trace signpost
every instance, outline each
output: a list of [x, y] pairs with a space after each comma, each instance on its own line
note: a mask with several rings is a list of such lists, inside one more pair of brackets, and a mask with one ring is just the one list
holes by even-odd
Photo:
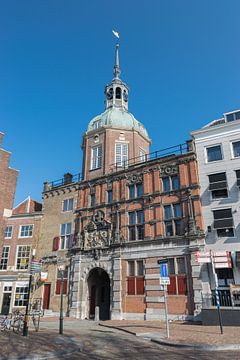
[[168, 317], [167, 298], [167, 285], [171, 284], [170, 283], [170, 279], [168, 276], [168, 262], [165, 258], [164, 260], [159, 260], [158, 262], [160, 265], [160, 285], [163, 285], [164, 287], [164, 298], [165, 310], [166, 328], [167, 338], [169, 338], [169, 326]]
[[214, 252], [210, 250], [209, 252], [196, 252], [195, 255], [197, 262], [201, 264], [202, 263], [211, 263], [215, 285], [215, 290], [216, 302], [218, 314], [220, 330], [222, 335], [223, 333], [222, 318], [220, 308], [219, 292], [218, 285], [218, 279], [215, 268], [231, 268], [231, 258], [230, 253], [226, 251], [222, 251]]

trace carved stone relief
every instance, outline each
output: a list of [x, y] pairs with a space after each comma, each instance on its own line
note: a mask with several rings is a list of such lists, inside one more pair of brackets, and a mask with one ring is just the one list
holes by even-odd
[[160, 177], [172, 175], [178, 174], [179, 173], [179, 169], [178, 165], [174, 164], [168, 164], [166, 165], [162, 165], [160, 168]]

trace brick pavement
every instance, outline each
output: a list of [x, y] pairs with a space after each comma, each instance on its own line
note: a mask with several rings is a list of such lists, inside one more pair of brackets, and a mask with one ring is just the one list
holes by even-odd
[[[169, 322], [170, 335], [170, 339], [168, 340], [178, 343], [196, 344], [219, 345], [236, 344], [240, 345], [240, 327], [224, 327], [221, 335], [219, 326], [204, 326], [200, 324], [196, 324], [191, 322]], [[159, 335], [165, 337], [166, 333], [165, 323], [158, 321], [134, 321], [122, 320], [120, 321], [114, 320], [107, 321], [101, 322], [102, 325], [107, 326], [111, 326], [119, 328], [123, 330], [138, 334], [145, 333], [150, 333], [154, 334], [159, 333]]]

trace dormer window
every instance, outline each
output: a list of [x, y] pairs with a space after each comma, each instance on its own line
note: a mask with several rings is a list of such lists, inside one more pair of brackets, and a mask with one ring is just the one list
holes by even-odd
[[102, 121], [100, 120], [98, 120], [93, 123], [93, 128], [94, 130], [100, 128], [102, 125]]
[[240, 120], [240, 111], [235, 111], [235, 112], [224, 114], [225, 118], [227, 122], [231, 122], [233, 121]]
[[118, 87], [116, 89], [116, 99], [121, 99], [121, 89], [122, 88]]

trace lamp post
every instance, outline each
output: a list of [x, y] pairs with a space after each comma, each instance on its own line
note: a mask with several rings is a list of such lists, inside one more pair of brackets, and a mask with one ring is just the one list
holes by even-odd
[[61, 276], [60, 291], [60, 308], [59, 325], [59, 334], [63, 335], [63, 291], [64, 275], [65, 265], [60, 265], [58, 268], [60, 272]]

